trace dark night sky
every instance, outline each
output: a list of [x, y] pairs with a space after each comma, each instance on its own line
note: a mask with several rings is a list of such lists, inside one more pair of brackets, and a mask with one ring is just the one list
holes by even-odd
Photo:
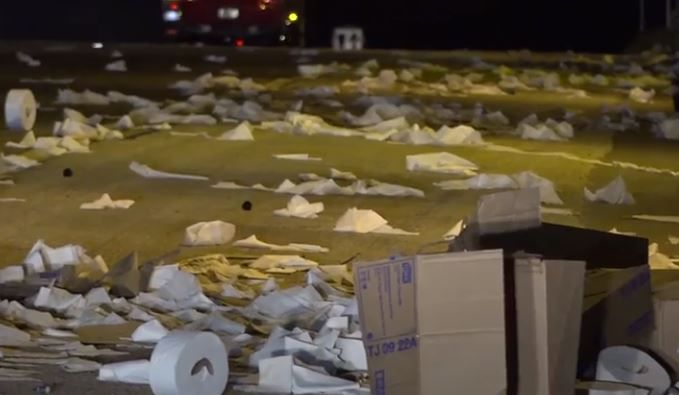
[[[622, 50], [634, 35], [638, 24], [638, 0], [509, 0], [307, 0], [308, 20], [308, 42], [314, 46], [329, 46], [332, 27], [344, 24], [355, 24], [364, 27], [370, 47], [393, 48], [466, 48], [491, 49], [527, 48], [539, 50], [562, 50], [567, 49], [591, 51]], [[159, 0], [5, 0], [0, 15], [0, 38], [37, 38], [134, 41], [150, 41], [157, 39], [160, 28]], [[662, 23], [662, 1], [647, 0], [651, 22]]]

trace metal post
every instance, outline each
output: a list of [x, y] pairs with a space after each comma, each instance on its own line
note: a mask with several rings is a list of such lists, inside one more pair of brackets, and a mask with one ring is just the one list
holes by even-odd
[[639, 3], [640, 7], [639, 18], [640, 16], [639, 25], [639, 31], [641, 32], [645, 31], [645, 0], [640, 0]]

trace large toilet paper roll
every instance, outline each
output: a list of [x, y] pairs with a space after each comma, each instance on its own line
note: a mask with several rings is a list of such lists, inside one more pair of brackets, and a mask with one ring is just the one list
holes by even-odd
[[215, 334], [206, 332], [193, 332], [175, 331], [163, 338], [156, 346], [151, 356], [150, 383], [154, 395], [221, 395], [225, 390], [229, 377], [228, 356], [224, 344]]
[[7, 95], [5, 105], [5, 119], [7, 127], [11, 130], [27, 132], [31, 130], [35, 124], [37, 112], [37, 106], [35, 98], [33, 94], [30, 90], [10, 90]]
[[661, 360], [640, 349], [629, 346], [615, 346], [604, 349], [600, 352], [597, 364], [596, 377], [596, 381], [604, 381], [626, 383], [650, 389], [649, 395], [664, 395], [670, 389], [672, 382], [670, 372], [666, 369], [666, 364]]

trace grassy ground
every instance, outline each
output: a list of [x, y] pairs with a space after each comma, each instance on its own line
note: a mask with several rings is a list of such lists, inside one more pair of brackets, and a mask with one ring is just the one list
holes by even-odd
[[[16, 186], [0, 186], [0, 197], [26, 198], [27, 203], [0, 203], [0, 265], [18, 264], [37, 238], [54, 245], [81, 243], [91, 255], [100, 254], [111, 264], [136, 249], [144, 260], [178, 248], [186, 226], [199, 221], [219, 219], [235, 223], [240, 239], [255, 233], [262, 241], [285, 244], [291, 242], [320, 244], [331, 249], [329, 254], [308, 256], [323, 263], [339, 263], [359, 254], [359, 259], [375, 259], [396, 253], [412, 254], [422, 245], [439, 239], [456, 221], [469, 214], [481, 192], [441, 192], [431, 183], [451, 178], [442, 175], [406, 172], [404, 156], [417, 153], [449, 151], [479, 164], [486, 173], [509, 173], [531, 170], [554, 181], [567, 206], [580, 214], [574, 217], [547, 217], [548, 221], [608, 230], [613, 227], [638, 233], [659, 242], [663, 252], [679, 254], [679, 247], [668, 244], [667, 235], [679, 235], [679, 226], [631, 221], [632, 214], [679, 215], [676, 197], [679, 190], [679, 178], [587, 164], [560, 159], [493, 152], [476, 148], [447, 148], [389, 144], [352, 138], [295, 136], [255, 130], [256, 142], [231, 142], [172, 136], [164, 131], [121, 141], [101, 142], [93, 146], [94, 153], [51, 158], [42, 166], [12, 175]], [[21, 86], [19, 78], [77, 78], [71, 89], [114, 90], [160, 100], [181, 97], [167, 88], [168, 83], [229, 67], [258, 81], [295, 77], [295, 58], [282, 50], [237, 51], [213, 48], [122, 46], [130, 72], [119, 74], [103, 72], [111, 48], [99, 51], [87, 48], [45, 48], [51, 44], [20, 45], [9, 43], [0, 47], [0, 91]], [[146, 180], [127, 170], [133, 160], [161, 170], [206, 175], [213, 181], [228, 181], [275, 186], [286, 178], [295, 179], [299, 173], [312, 172], [326, 176], [332, 167], [353, 172], [361, 178], [396, 183], [424, 189], [427, 199], [364, 197], [310, 197], [310, 201], [324, 201], [327, 210], [316, 220], [289, 219], [273, 216], [272, 210], [284, 207], [290, 196], [261, 192], [211, 189], [210, 182], [190, 181]], [[622, 134], [593, 129], [576, 130], [576, 138], [570, 143], [528, 142], [504, 135], [486, 135], [486, 141], [531, 151], [562, 151], [593, 159], [634, 162], [641, 165], [679, 170], [678, 144], [652, 138], [645, 124], [641, 132]], [[488, 108], [505, 112], [515, 122], [534, 111], [542, 116], [559, 113], [564, 108], [581, 111], [584, 117], [599, 116], [602, 105], [626, 103], [625, 96], [613, 91], [603, 91], [588, 99], [565, 99], [563, 95], [540, 92], [496, 97], [420, 97], [421, 101], [447, 103], [453, 101], [469, 106], [481, 101]], [[421, 232], [419, 237], [338, 234], [331, 230], [343, 211], [354, 206], [378, 211], [395, 227]], [[340, 55], [323, 51], [314, 60], [322, 63], [334, 60], [355, 64], [375, 56], [386, 67], [405, 57], [460, 69], [470, 53], [372, 53]], [[92, 375], [62, 376], [49, 369], [45, 381], [63, 383], [55, 387], [57, 394], [85, 393], [150, 394], [148, 388], [94, 383]], [[599, 188], [620, 173], [639, 204], [628, 207], [584, 203], [582, 187]], [[77, 207], [104, 194], [137, 201], [130, 210], [87, 212]], [[61, 107], [54, 111], [40, 111], [36, 134], [49, 135], [54, 121], [61, 118]], [[37, 56], [45, 65], [32, 70], [14, 62], [14, 50], [20, 47]], [[323, 162], [297, 162], [272, 159], [272, 154], [305, 152], [323, 158]], [[43, 107], [53, 107], [57, 86], [31, 85]], [[671, 111], [671, 100], [661, 96], [650, 105], [635, 105], [640, 111]], [[120, 115], [128, 110], [122, 107], [77, 107], [87, 114]], [[548, 68], [558, 65], [558, 55], [531, 55], [528, 63]], [[184, 256], [215, 252], [234, 254], [251, 253], [222, 247], [181, 250]], [[29, 394], [32, 385], [0, 383], [0, 394]], [[527, 62], [505, 54], [478, 54], [489, 60], [516, 66]], [[174, 130], [221, 133], [230, 127], [223, 125], [212, 127], [183, 126]], [[230, 59], [224, 66], [201, 61], [207, 53], [225, 53]], [[285, 96], [304, 81], [288, 80], [275, 95]], [[194, 68], [192, 73], [182, 74], [170, 71], [177, 62]], [[21, 135], [1, 132], [0, 143], [20, 139]], [[243, 201], [252, 201], [253, 211], [242, 211]], [[72, 168], [74, 177], [63, 178], [62, 170]]]

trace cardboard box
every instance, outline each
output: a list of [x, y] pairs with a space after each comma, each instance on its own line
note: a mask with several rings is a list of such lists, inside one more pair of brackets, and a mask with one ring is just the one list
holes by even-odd
[[572, 395], [575, 389], [579, 338], [582, 313], [585, 262], [563, 261], [546, 261], [539, 258], [517, 258], [515, 264], [515, 284], [518, 344], [518, 395]]
[[655, 329], [651, 337], [650, 344], [652, 349], [671, 361], [674, 365], [679, 365], [679, 283], [676, 282], [660, 286], [654, 290], [653, 300], [655, 313]]
[[506, 343], [505, 267], [502, 251], [482, 251], [467, 253], [418, 256], [356, 265], [355, 270], [355, 283], [371, 378], [372, 395], [420, 395], [465, 394], [494, 395], [505, 393], [509, 373]]
[[617, 345], [630, 345], [647, 346], [654, 327], [653, 307], [651, 290], [650, 269], [647, 265], [623, 269], [604, 269], [588, 271], [585, 278], [585, 295], [583, 307], [583, 315], [580, 339], [579, 364], [580, 377], [593, 379], [593, 371], [599, 352], [604, 348]]

